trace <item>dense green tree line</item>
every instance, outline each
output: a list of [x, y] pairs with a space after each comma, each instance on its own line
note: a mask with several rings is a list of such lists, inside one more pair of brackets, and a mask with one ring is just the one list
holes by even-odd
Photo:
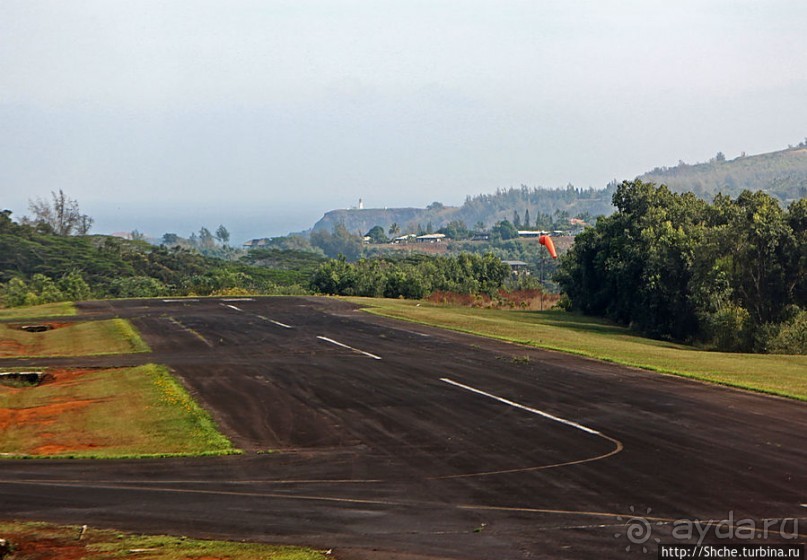
[[784, 210], [776, 199], [763, 192], [744, 191], [735, 199], [719, 194], [711, 205], [691, 193], [677, 194], [664, 187], [638, 181], [621, 183], [612, 197], [618, 212], [598, 220], [596, 226], [577, 236], [574, 246], [563, 259], [557, 278], [572, 306], [586, 313], [610, 317], [654, 337], [698, 341], [722, 350], [807, 353], [807, 199], [799, 199]]
[[510, 273], [509, 267], [494, 255], [474, 255], [466, 253], [450, 257], [431, 257], [424, 255], [413, 255], [402, 258], [384, 258], [362, 259], [352, 264], [343, 257], [325, 262], [312, 277], [311, 286], [314, 291], [326, 294], [398, 298], [421, 298], [436, 290], [472, 294], [492, 294], [501, 288]]

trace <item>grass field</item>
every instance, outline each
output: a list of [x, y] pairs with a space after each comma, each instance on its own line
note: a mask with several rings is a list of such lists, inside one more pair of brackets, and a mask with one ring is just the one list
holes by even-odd
[[137, 367], [96, 370], [51, 370], [49, 380], [36, 387], [0, 387], [0, 454], [6, 457], [56, 457], [109, 458], [186, 455], [215, 455], [237, 453], [228, 439], [221, 434], [207, 412], [200, 408], [164, 366], [146, 365]]
[[74, 304], [70, 302], [59, 302], [57, 303], [52, 303], [26, 307], [0, 309], [0, 320], [23, 320], [70, 316], [74, 316], [77, 312]]
[[688, 346], [644, 338], [608, 322], [561, 311], [534, 312], [482, 309], [452, 306], [444, 306], [407, 300], [347, 298], [376, 314], [426, 324], [532, 346], [575, 354], [635, 367], [799, 399], [807, 401], [807, 356], [783, 355], [737, 354], [701, 351]]
[[83, 356], [140, 352], [148, 352], [149, 349], [128, 321], [121, 319], [68, 323], [46, 322], [54, 328], [40, 333], [32, 333], [21, 330], [19, 324], [0, 323], [0, 358], [19, 357]]
[[0, 537], [10, 541], [16, 550], [9, 560], [47, 559], [72, 560], [97, 560], [115, 558], [136, 558], [142, 560], [318, 560], [327, 558], [326, 552], [296, 547], [188, 539], [183, 537], [137, 535], [113, 530], [89, 528], [82, 533], [82, 527], [28, 522], [0, 522]]

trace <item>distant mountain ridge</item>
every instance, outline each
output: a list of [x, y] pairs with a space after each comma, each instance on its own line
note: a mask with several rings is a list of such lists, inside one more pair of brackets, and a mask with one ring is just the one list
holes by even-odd
[[331, 230], [338, 224], [343, 224], [350, 232], [364, 234], [377, 224], [387, 230], [396, 223], [402, 233], [436, 230], [453, 221], [462, 221], [470, 228], [481, 222], [487, 229], [504, 219], [512, 221], [516, 212], [525, 226], [528, 214], [531, 226], [539, 227], [550, 218], [570, 218], [578, 216], [591, 217], [613, 212], [611, 201], [614, 185], [604, 189], [578, 189], [570, 185], [564, 188], [547, 189], [524, 187], [499, 190], [495, 193], [468, 197], [462, 206], [447, 206], [436, 202], [425, 208], [345, 209], [328, 211], [313, 227], [312, 231]]
[[721, 193], [736, 198], [743, 190], [764, 191], [780, 200], [784, 205], [807, 196], [807, 139], [798, 146], [779, 151], [749, 156], [744, 155], [728, 161], [721, 153], [707, 163], [687, 164], [681, 161], [678, 166], [657, 168], [638, 177], [643, 181], [666, 185], [675, 192], [693, 192], [700, 197], [710, 200], [717, 194]]
[[[470, 229], [480, 222], [488, 228], [505, 219], [512, 221], [515, 213], [522, 219], [529, 212], [532, 227], [548, 216], [558, 218], [582, 216], [588, 218], [611, 214], [614, 209], [610, 201], [618, 183], [613, 182], [603, 189], [579, 189], [570, 185], [563, 188], [538, 188], [523, 186], [519, 188], [499, 189], [494, 193], [467, 197], [463, 205], [450, 207], [436, 202], [425, 208], [343, 209], [329, 211], [313, 226], [312, 231], [331, 230], [338, 224], [344, 224], [350, 232], [364, 234], [377, 224], [387, 230], [396, 223], [402, 234], [422, 230], [436, 230], [452, 221], [463, 221]], [[718, 192], [735, 197], [744, 190], [762, 190], [777, 198], [784, 205], [807, 196], [807, 139], [798, 146], [779, 151], [727, 160], [721, 153], [707, 163], [687, 164], [683, 162], [674, 167], [658, 167], [637, 177], [643, 181], [666, 185], [675, 192], [693, 192], [710, 202]]]

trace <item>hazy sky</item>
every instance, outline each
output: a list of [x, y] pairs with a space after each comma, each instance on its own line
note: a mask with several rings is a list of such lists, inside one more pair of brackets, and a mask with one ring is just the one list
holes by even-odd
[[96, 233], [138, 229], [156, 237], [168, 231], [186, 235], [202, 226], [227, 225], [236, 241], [308, 228], [327, 210], [355, 205], [361, 196], [369, 207], [461, 204], [466, 196], [518, 185], [604, 187], [609, 180], [631, 178], [656, 166], [707, 160], [720, 150], [729, 158], [785, 148], [807, 137], [807, 3], [803, 0], [424, 0], [288, 0], [69, 0], [0, 0], [0, 205], [25, 215], [28, 199], [61, 188], [97, 220]]

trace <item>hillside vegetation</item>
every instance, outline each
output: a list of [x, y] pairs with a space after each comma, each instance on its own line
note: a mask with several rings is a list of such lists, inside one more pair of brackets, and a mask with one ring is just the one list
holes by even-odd
[[[152, 297], [170, 295], [204, 295], [246, 292], [255, 293], [275, 293], [298, 292], [304, 289], [299, 284], [307, 284], [311, 273], [323, 259], [315, 254], [295, 254], [290, 266], [277, 266], [282, 255], [257, 254], [250, 257], [251, 262], [233, 262], [201, 255], [196, 250], [179, 247], [153, 246], [143, 241], [91, 235], [60, 235], [38, 224], [13, 222], [9, 210], [0, 213], [0, 292], [7, 306], [34, 305], [59, 301], [111, 297]], [[274, 267], [258, 266], [262, 259], [271, 258]]]
[[718, 193], [734, 197], [738, 197], [743, 190], [764, 191], [785, 204], [807, 196], [807, 140], [795, 147], [780, 151], [758, 155], [748, 156], [744, 155], [729, 161], [720, 153], [709, 162], [690, 165], [683, 162], [674, 167], [665, 167], [657, 168], [638, 177], [641, 181], [667, 185], [674, 192], [693, 192], [700, 197], [710, 200]]

